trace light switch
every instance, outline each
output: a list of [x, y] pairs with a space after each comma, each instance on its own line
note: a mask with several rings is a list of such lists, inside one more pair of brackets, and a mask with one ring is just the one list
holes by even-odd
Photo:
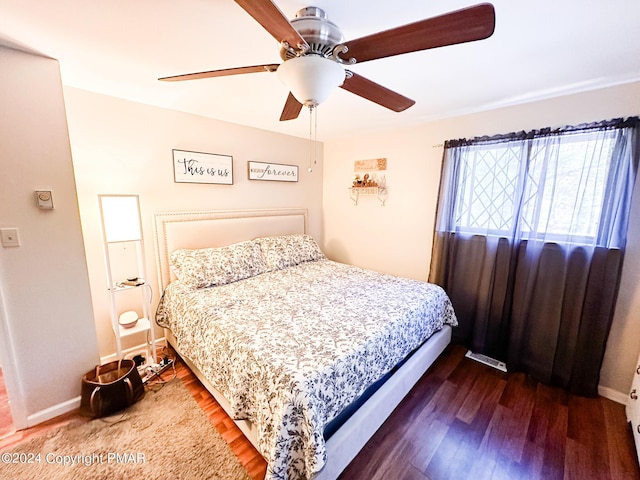
[[20, 246], [19, 237], [17, 228], [0, 228], [0, 239], [3, 247], [16, 247]]

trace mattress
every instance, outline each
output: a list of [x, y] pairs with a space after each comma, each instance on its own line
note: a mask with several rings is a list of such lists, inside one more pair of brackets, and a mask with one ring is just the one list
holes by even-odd
[[406, 357], [445, 324], [457, 325], [453, 309], [445, 292], [436, 285], [374, 272], [320, 258], [265, 272], [225, 284], [206, 288], [195, 288], [178, 280], [168, 286], [158, 307], [157, 322], [172, 331], [179, 349], [230, 402], [234, 419], [249, 419], [258, 427], [258, 447], [268, 463], [267, 479], [311, 478], [326, 462], [324, 428], [374, 384], [390, 372]]

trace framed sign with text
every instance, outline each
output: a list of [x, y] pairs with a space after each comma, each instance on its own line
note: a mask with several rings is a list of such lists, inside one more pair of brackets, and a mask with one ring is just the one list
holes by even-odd
[[288, 165], [249, 161], [248, 163], [248, 178], [252, 180], [279, 181], [290, 182], [298, 182], [298, 165]]
[[233, 156], [179, 150], [173, 149], [174, 182], [179, 183], [193, 183], [220, 184], [233, 185]]

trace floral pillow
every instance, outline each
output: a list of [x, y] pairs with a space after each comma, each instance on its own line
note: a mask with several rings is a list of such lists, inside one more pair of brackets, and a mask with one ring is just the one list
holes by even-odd
[[219, 248], [192, 249], [177, 249], [170, 255], [170, 264], [178, 279], [187, 285], [196, 288], [201, 288], [226, 284], [261, 274], [268, 270], [262, 255], [260, 247], [256, 242], [247, 241]]
[[318, 260], [326, 258], [314, 239], [314, 238], [306, 234], [293, 234], [271, 237], [258, 238], [254, 241], [260, 245], [262, 252], [268, 271], [278, 270], [299, 264], [305, 262]]

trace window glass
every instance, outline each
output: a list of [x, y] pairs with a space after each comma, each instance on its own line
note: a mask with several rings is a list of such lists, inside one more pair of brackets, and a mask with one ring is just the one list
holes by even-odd
[[462, 232], [507, 235], [517, 231], [525, 238], [544, 236], [549, 240], [556, 236], [560, 240], [570, 238], [573, 242], [596, 237], [602, 212], [616, 133], [612, 132], [582, 133], [523, 141], [470, 146], [462, 147], [455, 203], [455, 229]]

